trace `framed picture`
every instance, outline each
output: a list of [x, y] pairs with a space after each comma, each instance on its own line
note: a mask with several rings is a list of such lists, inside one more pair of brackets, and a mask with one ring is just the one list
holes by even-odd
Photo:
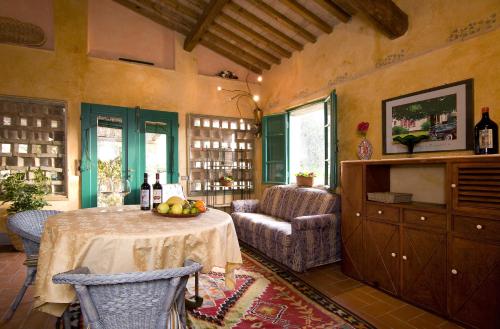
[[396, 140], [404, 138], [409, 135], [413, 135], [422, 141], [415, 145], [413, 152], [427, 152], [461, 150], [473, 149], [473, 79], [461, 81], [385, 100], [382, 102], [383, 120], [383, 154], [409, 153], [407, 147]]

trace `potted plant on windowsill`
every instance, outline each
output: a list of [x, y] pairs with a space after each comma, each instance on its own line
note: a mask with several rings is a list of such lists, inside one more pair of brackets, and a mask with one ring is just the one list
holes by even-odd
[[50, 180], [40, 168], [33, 171], [29, 169], [25, 172], [19, 172], [8, 174], [0, 178], [0, 197], [1, 205], [8, 204], [7, 213], [1, 218], [2, 226], [5, 226], [6, 231], [12, 243], [17, 250], [22, 250], [22, 243], [18, 237], [7, 228], [6, 222], [9, 215], [28, 210], [36, 210], [41, 209], [48, 204], [44, 197], [49, 193], [49, 182]]
[[220, 185], [226, 187], [230, 187], [234, 184], [233, 183], [234, 180], [232, 176], [221, 176], [219, 180]]
[[313, 186], [315, 174], [312, 172], [300, 172], [296, 174], [296, 178], [297, 186], [306, 187], [311, 187]]

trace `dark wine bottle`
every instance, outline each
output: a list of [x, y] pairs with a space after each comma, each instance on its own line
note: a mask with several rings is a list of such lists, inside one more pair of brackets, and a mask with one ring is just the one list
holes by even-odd
[[474, 146], [475, 154], [498, 154], [498, 125], [489, 118], [489, 107], [482, 107], [482, 116], [481, 120], [477, 123], [474, 129]]
[[156, 173], [156, 181], [154, 185], [153, 183], [153, 209], [156, 209], [158, 205], [162, 202], [162, 186], [159, 181], [160, 179], [160, 174], [158, 173]]
[[151, 208], [151, 187], [148, 182], [148, 174], [144, 172], [144, 181], [142, 185], [141, 186], [141, 195], [140, 202], [141, 210], [150, 210]]

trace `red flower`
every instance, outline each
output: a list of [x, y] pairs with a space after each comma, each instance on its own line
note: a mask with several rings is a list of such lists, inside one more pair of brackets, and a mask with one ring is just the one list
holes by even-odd
[[360, 122], [357, 127], [357, 132], [361, 134], [364, 135], [366, 134], [369, 127], [369, 123], [367, 122]]

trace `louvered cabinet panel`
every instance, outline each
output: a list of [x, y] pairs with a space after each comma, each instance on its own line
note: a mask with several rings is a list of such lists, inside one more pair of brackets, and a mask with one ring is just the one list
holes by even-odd
[[500, 214], [500, 162], [488, 162], [486, 163], [462, 163], [453, 165], [453, 176], [452, 180], [453, 198], [452, 198], [454, 210], [478, 213], [491, 214], [495, 215]]

